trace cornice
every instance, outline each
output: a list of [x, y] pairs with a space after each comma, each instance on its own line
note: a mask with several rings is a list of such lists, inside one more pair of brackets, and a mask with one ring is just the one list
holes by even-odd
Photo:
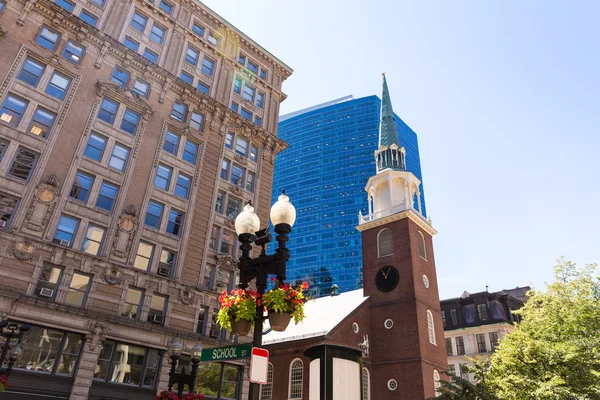
[[361, 224], [355, 227], [361, 232], [397, 221], [403, 219], [407, 218], [414, 222], [418, 226], [430, 235], [433, 236], [438, 233], [422, 216], [411, 209], [404, 211]]

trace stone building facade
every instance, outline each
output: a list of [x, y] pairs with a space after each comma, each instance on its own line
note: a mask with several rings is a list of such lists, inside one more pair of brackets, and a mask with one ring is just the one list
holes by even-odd
[[[52, 399], [150, 399], [156, 391], [167, 388], [169, 361], [165, 349], [176, 332], [183, 338], [188, 351], [200, 336], [207, 348], [238, 340], [212, 323], [219, 291], [235, 285], [234, 258], [238, 251], [232, 222], [244, 202], [253, 201], [260, 217], [267, 220], [270, 203], [274, 158], [287, 145], [276, 136], [279, 105], [286, 97], [280, 89], [292, 70], [200, 2], [183, 0], [0, 0], [0, 308], [0, 319], [33, 325], [24, 338], [24, 350], [14, 369], [6, 399], [37, 399], [42, 393]], [[218, 374], [219, 380], [201, 388], [212, 398], [242, 398], [244, 363], [203, 365], [200, 370]]]

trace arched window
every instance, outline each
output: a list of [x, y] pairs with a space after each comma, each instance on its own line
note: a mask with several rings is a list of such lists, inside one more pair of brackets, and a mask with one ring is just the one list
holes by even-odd
[[377, 240], [378, 244], [378, 257], [382, 257], [394, 254], [393, 253], [393, 235], [390, 229], [386, 228], [381, 230], [378, 234]]
[[267, 383], [261, 386], [261, 391], [260, 400], [270, 400], [272, 399], [273, 387], [273, 381], [274, 369], [272, 363], [268, 363]]
[[363, 393], [362, 400], [370, 400], [370, 378], [368, 369], [363, 367], [362, 370], [362, 391]]
[[425, 244], [425, 240], [424, 236], [422, 232], [418, 231], [419, 236], [418, 237], [419, 242], [418, 244], [418, 248], [419, 254], [423, 259], [427, 260], [426, 249]]
[[434, 388], [436, 389], [435, 394], [436, 397], [440, 395], [440, 393], [436, 390], [441, 387], [439, 371], [435, 370], [433, 372]]
[[288, 399], [302, 399], [303, 379], [303, 362], [299, 359], [294, 359], [290, 365], [289, 390], [289, 394]]
[[428, 328], [429, 342], [432, 344], [436, 345], [435, 331], [434, 326], [433, 313], [429, 310], [427, 310], [427, 320]]

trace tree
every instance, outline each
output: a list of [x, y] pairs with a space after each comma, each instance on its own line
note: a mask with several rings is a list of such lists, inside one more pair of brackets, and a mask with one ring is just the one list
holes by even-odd
[[473, 373], [478, 383], [473, 384], [468, 380], [447, 371], [443, 373], [450, 378], [449, 381], [440, 380], [440, 386], [437, 390], [437, 395], [427, 400], [497, 400], [489, 391], [485, 379], [485, 373], [487, 369], [486, 361], [469, 359], [474, 364], [469, 367], [469, 371]]
[[596, 263], [578, 269], [574, 263], [560, 259], [559, 264], [555, 266], [555, 282], [549, 285], [546, 292], [530, 291], [530, 298], [523, 308], [515, 313], [522, 315], [522, 320], [500, 343], [496, 353], [491, 360], [491, 367], [485, 377], [486, 383], [497, 397], [506, 400], [591, 400], [600, 399], [600, 286]]

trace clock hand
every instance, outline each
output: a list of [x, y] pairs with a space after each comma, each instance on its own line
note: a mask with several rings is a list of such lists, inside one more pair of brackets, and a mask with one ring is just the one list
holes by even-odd
[[382, 271], [382, 273], [385, 279], [387, 280], [388, 277], [391, 270], [391, 267], [388, 267], [388, 269], [387, 273], [383, 272], [383, 268]]

